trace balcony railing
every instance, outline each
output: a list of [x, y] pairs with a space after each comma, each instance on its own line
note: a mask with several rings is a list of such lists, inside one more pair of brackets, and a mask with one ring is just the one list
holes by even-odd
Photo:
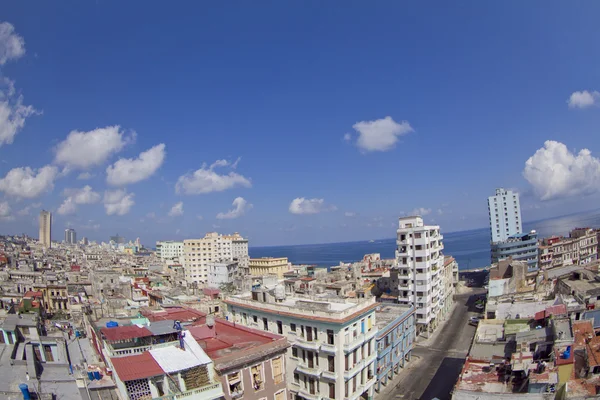
[[364, 343], [365, 338], [363, 334], [359, 334], [348, 343], [344, 343], [344, 352], [348, 353], [352, 351], [360, 346]]
[[337, 348], [335, 345], [326, 343], [322, 343], [320, 347], [320, 350], [327, 353], [336, 353], [337, 349]]
[[298, 337], [297, 339], [296, 337], [295, 345], [304, 349], [313, 350], [318, 350], [320, 345], [317, 341], [308, 341], [302, 338]]
[[209, 400], [220, 399], [224, 394], [220, 383], [216, 383], [214, 384], [205, 386], [201, 388], [193, 389], [186, 391], [182, 393], [170, 394], [154, 398], [152, 400], [179, 400], [196, 398], [200, 398]]

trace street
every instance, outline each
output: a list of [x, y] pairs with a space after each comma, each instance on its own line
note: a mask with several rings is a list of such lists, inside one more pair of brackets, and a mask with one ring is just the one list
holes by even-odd
[[413, 350], [413, 357], [407, 368], [394, 383], [394, 387], [383, 396], [387, 399], [430, 400], [436, 397], [442, 400], [450, 399], [452, 389], [459, 376], [475, 332], [475, 327], [468, 324], [469, 316], [478, 315], [474, 307], [474, 296], [482, 290], [472, 293], [456, 296], [456, 306], [453, 314], [439, 332], [435, 332], [436, 337], [421, 343], [417, 344]]

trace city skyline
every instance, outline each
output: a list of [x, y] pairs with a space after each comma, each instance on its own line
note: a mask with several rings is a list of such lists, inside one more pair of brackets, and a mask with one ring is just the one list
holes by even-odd
[[[535, 4], [519, 5], [519, 14], [508, 3], [472, 5], [467, 11], [446, 5], [436, 13], [422, 5], [387, 4], [344, 9], [329, 5], [241, 6], [231, 9], [223, 5], [163, 8], [105, 4], [76, 4], [70, 17], [45, 4], [35, 6], [44, 19], [31, 19], [30, 10], [15, 2], [5, 6], [0, 28], [0, 76], [0, 170], [0, 234], [37, 233], [40, 208], [51, 211], [54, 238], [69, 227], [92, 240], [104, 240], [118, 231], [128, 238], [143, 237], [143, 243], [201, 237], [207, 232], [242, 233], [254, 246], [338, 242], [394, 237], [399, 216], [419, 214], [446, 232], [487, 227], [488, 217], [484, 201], [497, 186], [519, 192], [524, 222], [596, 208], [600, 183], [600, 138], [595, 132], [600, 119], [597, 66], [600, 57], [594, 53], [596, 33], [593, 18], [600, 6], [589, 3], [576, 10], [551, 2], [542, 11]], [[129, 21], [141, 19], [161, 22], [162, 30]], [[506, 32], [506, 18], [511, 19], [511, 30]], [[112, 29], [103, 31], [107, 20]]]

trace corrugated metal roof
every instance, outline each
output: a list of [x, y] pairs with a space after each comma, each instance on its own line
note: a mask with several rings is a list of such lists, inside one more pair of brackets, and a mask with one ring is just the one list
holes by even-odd
[[184, 337], [185, 350], [183, 350], [178, 347], [173, 346], [161, 348], [153, 349], [149, 351], [152, 356], [164, 371], [170, 373], [194, 367], [200, 365], [211, 363], [211, 360], [193, 337], [189, 331], [184, 331], [185, 336]]
[[153, 335], [162, 335], [176, 332], [176, 329], [173, 328], [174, 324], [174, 320], [163, 320], [159, 321], [152, 322], [147, 325], [147, 329], [151, 331]]
[[132, 325], [130, 326], [119, 326], [111, 328], [102, 328], [101, 333], [105, 336], [106, 340], [111, 341], [125, 340], [144, 337], [153, 336], [152, 332], [144, 327], [139, 327], [136, 325]]
[[121, 381], [127, 381], [151, 377], [159, 375], [164, 375], [165, 372], [156, 361], [149, 352], [145, 352], [138, 355], [122, 357], [111, 358], [114, 369]]

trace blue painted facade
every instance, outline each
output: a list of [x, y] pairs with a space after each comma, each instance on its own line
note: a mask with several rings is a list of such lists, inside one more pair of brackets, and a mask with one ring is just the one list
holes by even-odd
[[[406, 363], [410, 361], [416, 331], [415, 326], [415, 307], [409, 306], [390, 304], [382, 305], [382, 312], [389, 313], [394, 313], [399, 315], [384, 326], [378, 324], [379, 330], [376, 338], [377, 358], [375, 367], [377, 375], [377, 381], [375, 384], [375, 390], [379, 392], [405, 367]], [[380, 314], [376, 312], [376, 318], [380, 321], [385, 318], [380, 318]]]
[[500, 260], [510, 257], [514, 260], [525, 261], [528, 265], [530, 271], [538, 269], [538, 245], [537, 234], [533, 231], [529, 233], [514, 235], [510, 237], [507, 241], [492, 243], [491, 246], [491, 253], [492, 263], [496, 263]]

